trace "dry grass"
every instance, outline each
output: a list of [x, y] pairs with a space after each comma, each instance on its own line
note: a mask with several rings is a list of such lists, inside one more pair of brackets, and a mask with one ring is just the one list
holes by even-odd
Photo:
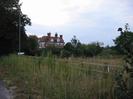
[[[4, 79], [7, 84], [9, 87], [16, 86], [16, 88], [12, 90], [16, 93], [14, 95], [15, 99], [113, 99], [113, 94], [114, 78], [116, 70], [119, 69], [122, 63], [121, 59], [111, 59], [93, 58], [89, 58], [85, 59], [81, 58], [61, 59], [55, 57], [49, 54], [48, 57], [37, 57], [21, 56], [11, 55], [7, 57], [3, 57], [0, 59], [0, 63], [1, 79]], [[109, 72], [107, 69], [108, 63], [110, 65], [109, 69], [111, 70]]]

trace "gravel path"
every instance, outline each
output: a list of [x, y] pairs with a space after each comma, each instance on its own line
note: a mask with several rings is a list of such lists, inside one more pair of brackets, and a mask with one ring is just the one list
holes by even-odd
[[0, 99], [11, 99], [10, 94], [6, 87], [5, 88], [4, 82], [0, 80]]

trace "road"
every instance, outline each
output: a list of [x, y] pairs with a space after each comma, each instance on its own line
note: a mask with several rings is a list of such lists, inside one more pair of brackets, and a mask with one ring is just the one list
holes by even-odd
[[3, 81], [0, 80], [0, 99], [12, 99], [10, 97], [10, 93], [9, 92], [5, 86]]

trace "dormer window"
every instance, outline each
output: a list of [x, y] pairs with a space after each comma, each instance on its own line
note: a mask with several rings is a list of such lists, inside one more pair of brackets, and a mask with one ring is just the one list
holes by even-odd
[[60, 42], [60, 39], [58, 37], [57, 42]]
[[52, 37], [51, 40], [52, 43], [54, 41]]

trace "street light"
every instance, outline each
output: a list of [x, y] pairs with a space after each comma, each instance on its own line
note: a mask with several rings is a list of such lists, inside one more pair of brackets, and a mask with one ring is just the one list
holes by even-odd
[[18, 5], [19, 15], [19, 22], [18, 27], [19, 25], [18, 29], [19, 27], [18, 33], [19, 31], [19, 46], [18, 44], [19, 48], [18, 46], [19, 52], [18, 50], [18, 55], [23, 55], [24, 53], [25, 52], [21, 52], [21, 13], [22, 15], [20, 7], [22, 4], [22, 3]]

